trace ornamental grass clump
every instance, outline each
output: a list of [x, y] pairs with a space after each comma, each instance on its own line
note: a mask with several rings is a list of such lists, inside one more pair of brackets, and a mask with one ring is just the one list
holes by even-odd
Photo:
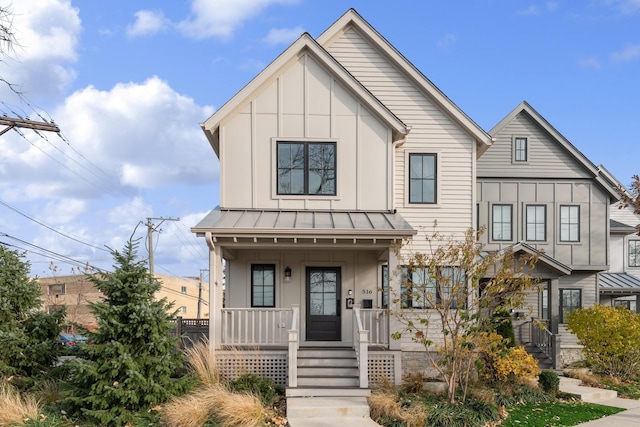
[[31, 420], [37, 420], [41, 411], [39, 402], [33, 397], [29, 395], [22, 395], [14, 388], [4, 382], [0, 386], [0, 427], [22, 425]]

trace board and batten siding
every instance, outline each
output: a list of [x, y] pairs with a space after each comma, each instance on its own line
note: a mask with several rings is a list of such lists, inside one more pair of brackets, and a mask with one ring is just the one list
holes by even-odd
[[[480, 240], [488, 250], [497, 250], [522, 241], [552, 257], [560, 262], [573, 268], [592, 266], [603, 266], [608, 263], [607, 226], [608, 219], [609, 199], [595, 183], [585, 180], [574, 180], [560, 181], [497, 179], [479, 178], [477, 186], [478, 204], [478, 223], [487, 228]], [[512, 206], [512, 240], [496, 242], [491, 239], [492, 208], [493, 204], [507, 204]], [[561, 205], [580, 206], [580, 238], [578, 242], [560, 242], [559, 237], [559, 218]], [[546, 240], [541, 242], [526, 240], [526, 205], [546, 205]]]
[[[475, 140], [440, 109], [426, 93], [383, 53], [359, 32], [356, 28], [349, 26], [337, 37], [328, 41], [324, 47], [353, 75], [390, 110], [411, 129], [406, 142], [395, 150], [393, 189], [395, 209], [416, 229], [424, 228], [430, 230], [436, 220], [438, 231], [446, 235], [459, 235], [472, 226], [475, 206], [474, 193], [475, 178], [474, 174]], [[407, 196], [407, 171], [405, 166], [410, 152], [421, 153], [433, 153], [437, 155], [437, 205], [424, 204], [409, 206]], [[414, 238], [413, 250], [425, 250], [427, 245], [421, 246], [420, 237]]]
[[[544, 130], [540, 128], [526, 112], [522, 111], [496, 135], [494, 144], [478, 159], [477, 166], [478, 177], [512, 177], [535, 178], [539, 177], [560, 178], [589, 178], [590, 176], [565, 149], [548, 135]], [[513, 162], [513, 141], [514, 137], [526, 137], [528, 141], [528, 159], [527, 163], [519, 162]]]
[[[338, 210], [369, 210], [374, 211], [391, 210], [392, 206], [390, 177], [392, 166], [391, 129], [376, 116], [372, 115], [358, 98], [344, 87], [333, 75], [325, 70], [309, 53], [300, 55], [285, 66], [252, 95], [249, 100], [220, 124], [221, 154], [221, 207], [228, 209]], [[337, 163], [336, 182], [337, 196], [285, 196], [277, 194], [276, 144], [277, 140], [335, 142]]]
[[[597, 274], [593, 273], [573, 273], [568, 276], [564, 276], [559, 279], [558, 289], [582, 289], [582, 295], [581, 308], [587, 308], [592, 307], [599, 301], [598, 297], [597, 282]], [[577, 337], [568, 330], [565, 324], [559, 324], [558, 332], [562, 340], [561, 347], [574, 347], [579, 345]]]

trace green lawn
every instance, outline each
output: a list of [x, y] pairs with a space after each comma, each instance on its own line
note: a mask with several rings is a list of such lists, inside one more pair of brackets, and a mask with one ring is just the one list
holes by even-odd
[[546, 403], [519, 405], [509, 408], [509, 417], [500, 425], [504, 427], [538, 427], [542, 426], [553, 427], [569, 427], [623, 411], [623, 409], [610, 407], [594, 404], [579, 402], [554, 402], [550, 403]]

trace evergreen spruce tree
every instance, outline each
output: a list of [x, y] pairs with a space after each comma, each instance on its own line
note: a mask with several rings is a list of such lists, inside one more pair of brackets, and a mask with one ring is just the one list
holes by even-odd
[[50, 314], [39, 311], [42, 304], [40, 297], [41, 293], [39, 282], [29, 277], [30, 264], [22, 260], [24, 254], [9, 249], [0, 243], [0, 376], [9, 375], [35, 376], [42, 373], [52, 366], [57, 359], [58, 352], [54, 346], [54, 342], [61, 331], [64, 318], [64, 309]]
[[152, 407], [184, 389], [185, 380], [176, 377], [176, 371], [184, 363], [178, 348], [177, 338], [169, 335], [173, 327], [172, 321], [176, 313], [171, 311], [173, 304], [164, 299], [158, 300], [154, 296], [162, 284], [150, 274], [143, 261], [136, 260], [137, 243], [129, 241], [122, 252], [112, 251], [115, 262], [113, 273], [97, 273], [91, 277], [91, 281], [104, 295], [104, 301], [90, 304], [98, 325], [97, 331], [87, 333], [93, 344], [85, 346], [85, 355], [72, 363], [74, 394], [65, 401], [73, 412], [99, 425], [124, 425], [132, 420], [135, 412]]

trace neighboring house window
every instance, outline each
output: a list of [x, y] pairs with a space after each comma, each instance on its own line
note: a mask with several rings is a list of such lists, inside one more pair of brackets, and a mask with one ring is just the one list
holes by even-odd
[[60, 295], [64, 295], [66, 291], [66, 287], [65, 284], [51, 284], [53, 285], [48, 285], [48, 294], [57, 296]]
[[640, 240], [629, 240], [628, 245], [628, 267], [640, 267]]
[[492, 218], [492, 239], [496, 241], [512, 241], [512, 205], [493, 205]]
[[277, 142], [277, 193], [283, 195], [336, 195], [336, 143], [332, 142]]
[[187, 287], [185, 286], [181, 286], [181, 292], [182, 294], [186, 294], [187, 292]]
[[566, 323], [566, 317], [572, 312], [577, 309], [581, 308], [581, 289], [560, 289], [560, 323]]
[[540, 312], [539, 314], [541, 319], [546, 320], [550, 319], [549, 318], [549, 314], [548, 295], [548, 287], [546, 286], [540, 289]]
[[562, 205], [560, 208], [560, 241], [569, 242], [579, 242], [580, 230], [579, 224], [580, 220], [580, 211], [579, 206], [574, 206]]
[[636, 312], [636, 301], [634, 300], [614, 300], [613, 302], [613, 306], [617, 308], [625, 308], [632, 311], [632, 312]]
[[271, 264], [253, 264], [251, 267], [251, 295], [252, 307], [275, 307], [275, 265]]
[[48, 305], [47, 308], [47, 313], [50, 314], [62, 309], [66, 306], [64, 305]]
[[180, 311], [182, 314], [186, 314], [187, 312], [187, 308], [186, 306], [182, 306], [180, 307]]
[[546, 241], [546, 206], [542, 205], [526, 205], [526, 240], [531, 241]]
[[528, 162], [528, 139], [525, 137], [515, 137], [513, 144], [513, 158], [515, 162]]
[[436, 174], [437, 162], [435, 154], [418, 154], [414, 153], [409, 155], [409, 203], [424, 204], [432, 204], [436, 203]]
[[466, 285], [466, 274], [464, 270], [454, 267], [440, 267], [434, 275], [429, 274], [428, 268], [414, 268], [410, 270], [408, 267], [402, 267], [401, 294], [401, 302], [402, 308], [431, 308], [437, 305], [447, 304], [453, 308], [464, 306], [466, 303], [465, 299], [466, 293], [462, 287]]
[[382, 278], [381, 276], [382, 290], [382, 308], [388, 308], [389, 300], [389, 272], [388, 265], [383, 265], [381, 270]]

